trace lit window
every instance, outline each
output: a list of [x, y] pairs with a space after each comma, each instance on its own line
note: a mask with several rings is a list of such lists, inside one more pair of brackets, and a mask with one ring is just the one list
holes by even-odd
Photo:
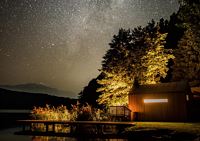
[[144, 99], [144, 103], [167, 103], [168, 101], [168, 99]]

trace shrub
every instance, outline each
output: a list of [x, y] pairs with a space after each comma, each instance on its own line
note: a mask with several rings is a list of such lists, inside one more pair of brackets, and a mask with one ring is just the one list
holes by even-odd
[[[70, 114], [66, 107], [66, 106], [61, 105], [56, 108], [55, 107], [51, 107], [48, 105], [46, 105], [46, 107], [34, 107], [34, 108], [31, 113], [31, 118], [35, 120], [70, 120]], [[45, 126], [42, 124], [33, 124], [32, 127], [33, 127], [32, 130], [43, 130], [41, 131], [45, 130]], [[56, 125], [55, 128], [56, 131], [64, 130], [65, 129], [63, 125]], [[50, 128], [52, 128], [51, 126]]]
[[70, 120], [70, 114], [66, 107], [67, 106], [64, 106], [62, 105], [56, 108], [53, 106], [54, 107], [50, 107], [49, 105], [45, 105], [47, 106], [43, 108], [44, 107], [34, 107], [34, 108], [31, 113], [31, 115], [32, 119], [39, 120]]
[[[97, 121], [109, 119], [106, 117], [101, 115], [105, 115], [103, 111], [99, 109], [92, 108], [89, 104], [83, 105], [81, 106], [77, 101], [77, 103], [76, 105], [72, 105], [72, 109], [70, 110], [67, 109], [66, 106], [60, 105], [62, 106], [57, 107], [46, 105], [46, 107], [34, 107], [34, 108], [31, 113], [31, 118], [35, 120], [60, 120], [79, 121]], [[31, 130], [45, 130], [45, 126], [42, 124], [33, 124], [33, 129]], [[67, 128], [63, 126], [65, 125], [56, 125], [55, 127], [56, 131], [60, 131], [61, 130], [63, 131]], [[50, 129], [52, 128], [50, 127], [49, 127]]]
[[76, 105], [72, 105], [71, 116], [71, 120], [74, 121], [97, 121], [101, 120], [101, 114], [103, 111], [99, 109], [93, 108], [88, 104], [86, 102], [86, 105], [82, 105], [82, 107], [78, 102]]

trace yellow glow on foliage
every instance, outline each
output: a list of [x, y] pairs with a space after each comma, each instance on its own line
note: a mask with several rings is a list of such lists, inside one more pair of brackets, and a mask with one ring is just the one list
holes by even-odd
[[114, 102], [110, 104], [113, 106], [123, 106], [124, 102]]

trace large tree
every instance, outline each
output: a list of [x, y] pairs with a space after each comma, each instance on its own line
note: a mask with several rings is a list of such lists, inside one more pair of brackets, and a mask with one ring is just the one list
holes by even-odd
[[160, 78], [166, 76], [167, 68], [167, 62], [169, 58], [173, 58], [172, 55], [165, 52], [164, 47], [164, 41], [167, 35], [159, 32], [160, 28], [153, 20], [145, 28], [139, 27], [132, 30], [128, 30], [120, 29], [118, 35], [114, 36], [112, 41], [110, 44], [110, 48], [104, 57], [104, 59], [101, 72], [105, 74], [104, 78], [98, 81], [98, 82], [102, 87], [97, 90], [102, 93], [98, 100], [99, 104], [114, 105], [127, 105], [128, 101], [128, 95], [133, 85], [135, 79], [137, 79], [139, 83], [143, 84], [150, 83], [155, 83], [159, 82]]
[[154, 84], [159, 83], [161, 78], [165, 78], [167, 76], [168, 68], [167, 66], [168, 64], [169, 59], [174, 59], [174, 57], [172, 54], [171, 50], [166, 50], [164, 49], [164, 45], [167, 34], [168, 33], [162, 34], [158, 32], [156, 34], [155, 32], [155, 37], [151, 37], [147, 34], [145, 42], [146, 44], [146, 51], [145, 55], [141, 58], [142, 69], [141, 70], [141, 75], [138, 77], [141, 78], [140, 83], [143, 84]]
[[105, 55], [102, 64], [102, 68], [101, 72], [105, 74], [104, 78], [99, 80], [98, 82], [102, 87], [97, 90], [98, 91], [102, 92], [102, 94], [97, 101], [101, 104], [110, 105], [126, 105], [128, 100], [128, 94], [132, 86], [135, 74], [136, 73], [138, 73], [133, 65], [133, 64], [138, 65], [139, 65], [139, 63], [138, 58], [142, 58], [141, 57], [144, 52], [140, 51], [144, 48], [144, 45], [143, 47], [145, 35], [144, 28], [139, 27], [132, 30], [130, 30], [120, 29], [118, 35], [114, 35], [112, 42], [108, 45], [110, 45], [110, 48]]

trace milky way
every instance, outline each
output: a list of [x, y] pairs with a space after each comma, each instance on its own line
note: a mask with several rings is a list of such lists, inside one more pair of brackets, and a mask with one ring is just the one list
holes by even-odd
[[166, 19], [174, 12], [176, 12], [179, 6], [177, 0], [1, 0], [0, 3], [0, 84], [10, 84], [8, 85], [27, 83], [40, 83], [63, 90], [74, 92], [76, 94], [82, 90], [92, 78], [94, 78], [99, 74], [98, 70], [101, 66], [102, 57], [108, 48], [108, 43], [111, 42], [112, 36], [118, 32], [119, 28], [133, 28], [140, 25], [144, 26], [152, 19], [158, 20], [162, 17]]

